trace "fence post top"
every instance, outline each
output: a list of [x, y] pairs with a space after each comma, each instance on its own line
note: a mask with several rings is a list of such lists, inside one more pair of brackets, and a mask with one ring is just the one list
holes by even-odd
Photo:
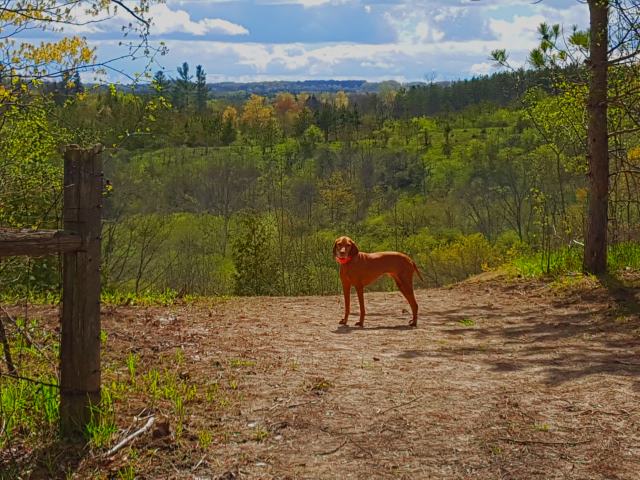
[[63, 154], [69, 151], [85, 151], [89, 152], [93, 154], [97, 154], [101, 153], [104, 149], [104, 144], [98, 143], [91, 147], [86, 148], [82, 148], [79, 144], [69, 144], [62, 147]]

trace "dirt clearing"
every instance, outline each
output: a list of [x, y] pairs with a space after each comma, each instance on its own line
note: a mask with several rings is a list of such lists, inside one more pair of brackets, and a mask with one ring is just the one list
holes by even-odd
[[[124, 465], [135, 464], [136, 478], [318, 478], [567, 479], [631, 479], [640, 477], [640, 325], [637, 290], [617, 291], [586, 283], [569, 295], [549, 285], [493, 281], [416, 292], [421, 311], [418, 329], [405, 327], [411, 317], [400, 293], [365, 293], [368, 314], [364, 329], [337, 326], [343, 310], [340, 297], [240, 298], [218, 303], [155, 308], [122, 307], [104, 310], [103, 327], [109, 335], [104, 354], [104, 381], [127, 381], [125, 360], [130, 353], [140, 360], [135, 375], [142, 380], [153, 368], [187, 378], [197, 391], [186, 397], [181, 411], [159, 400], [150, 404], [149, 386], [124, 393], [116, 404], [119, 428], [137, 428], [132, 416], [155, 414], [171, 431], [145, 435], [109, 459], [84, 455], [73, 468], [84, 477], [118, 475]], [[55, 320], [55, 311], [41, 312]]]

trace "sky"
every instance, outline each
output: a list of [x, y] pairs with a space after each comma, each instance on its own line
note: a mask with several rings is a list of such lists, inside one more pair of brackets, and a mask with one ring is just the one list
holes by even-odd
[[[194, 71], [197, 64], [204, 66], [208, 82], [327, 79], [395, 80], [400, 82], [453, 80], [491, 73], [496, 68], [488, 57], [493, 49], [506, 48], [515, 66], [523, 65], [529, 52], [537, 43], [536, 28], [542, 22], [561, 24], [567, 32], [574, 25], [584, 29], [588, 23], [588, 8], [579, 0], [328, 0], [169, 0], [151, 7], [151, 43], [165, 42], [168, 54], [155, 58], [152, 71], [163, 69], [169, 77], [176, 77], [176, 67], [186, 61]], [[101, 60], [112, 58], [123, 54], [118, 19], [77, 28], [96, 49]], [[142, 60], [118, 62], [117, 67], [130, 74], [142, 70]], [[122, 80], [117, 72], [111, 71], [109, 80]]]

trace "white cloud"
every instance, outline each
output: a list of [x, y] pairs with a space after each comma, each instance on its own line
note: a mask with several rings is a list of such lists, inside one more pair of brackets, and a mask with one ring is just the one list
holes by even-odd
[[348, 3], [353, 0], [268, 0], [263, 3], [274, 4], [295, 4], [303, 6], [305, 8], [321, 7], [329, 4], [336, 5]]
[[469, 72], [474, 75], [486, 75], [491, 73], [494, 69], [494, 64], [487, 62], [483, 62], [479, 63], [475, 63], [469, 68]]
[[418, 43], [439, 42], [444, 38], [445, 33], [437, 28], [432, 23], [432, 12], [422, 9], [409, 8], [405, 3], [394, 7], [385, 13], [384, 17], [391, 28], [395, 30], [398, 42], [411, 44]]
[[504, 46], [510, 49], [526, 49], [534, 47], [538, 43], [537, 34], [537, 29], [539, 24], [545, 21], [545, 17], [538, 14], [531, 16], [521, 16], [517, 15], [510, 21], [490, 18], [488, 24], [490, 30]]
[[222, 19], [214, 18], [207, 18], [197, 21], [193, 21], [189, 13], [184, 10], [172, 10], [165, 4], [154, 4], [150, 9], [149, 14], [152, 19], [152, 25], [151, 30], [152, 34], [162, 34], [178, 32], [187, 33], [198, 36], [213, 33], [228, 35], [247, 35], [249, 32], [245, 27]]
[[[233, 36], [246, 35], [250, 33], [244, 26], [219, 18], [206, 18], [196, 21], [192, 20], [190, 13], [182, 9], [173, 9], [165, 3], [158, 3], [151, 6], [147, 15], [151, 20], [151, 35], [161, 35], [171, 33], [185, 33], [197, 36], [205, 35], [210, 33]], [[76, 5], [73, 12], [76, 21], [80, 25], [68, 25], [64, 27], [66, 32], [77, 34], [86, 34], [112, 32], [120, 31], [122, 27], [132, 22], [132, 16], [122, 9], [117, 9], [117, 14], [113, 16], [105, 14], [95, 17]]]
[[[228, 75], [234, 71], [247, 75], [265, 76], [274, 75], [295, 75], [313, 78], [333, 78], [339, 76], [355, 78], [392, 76], [418, 80], [423, 79], [425, 74], [436, 69], [444, 74], [437, 77], [451, 76], [451, 72], [467, 72], [470, 65], [488, 58], [490, 51], [502, 45], [495, 41], [446, 42], [421, 44], [411, 43], [363, 44], [358, 43], [310, 44], [295, 43], [289, 44], [263, 44], [247, 42], [234, 42], [186, 41], [168, 40], [169, 56], [163, 63], [175, 66], [197, 50], [202, 58], [212, 58], [210, 65], [204, 65], [207, 72], [212, 75]], [[361, 74], [366, 68], [366, 75]]]
[[391, 63], [379, 61], [365, 61], [360, 63], [360, 67], [370, 68], [385, 69], [389, 69], [394, 66]]
[[454, 20], [460, 16], [465, 15], [468, 11], [467, 9], [462, 7], [456, 6], [450, 7], [441, 7], [436, 9], [433, 16], [433, 20], [437, 22], [441, 22], [445, 20]]
[[[493, 65], [488, 57], [493, 49], [507, 48], [512, 66], [523, 65], [530, 50], [538, 44], [536, 29], [541, 22], [564, 24], [566, 28], [575, 23], [584, 27], [589, 18], [586, 6], [567, 0], [567, 8], [558, 7], [558, 0], [549, 0], [533, 5], [530, 0], [486, 0], [468, 3], [464, 0], [404, 0], [397, 2], [386, 0], [253, 0], [259, 4], [294, 4], [308, 8], [325, 6], [330, 15], [334, 11], [330, 6], [350, 2], [359, 5], [361, 17], [369, 14], [387, 23], [395, 34], [395, 38], [385, 43], [359, 41], [363, 34], [354, 29], [353, 41], [314, 43], [291, 42], [283, 43], [269, 42], [261, 43], [245, 41], [240, 36], [250, 33], [244, 26], [216, 18], [201, 18], [203, 9], [199, 9], [201, 15], [194, 18], [193, 10], [186, 5], [199, 2], [170, 0], [168, 5], [153, 5], [151, 12], [156, 24], [153, 30], [156, 40], [164, 40], [170, 52], [160, 60], [171, 72], [184, 61], [202, 64], [209, 75], [209, 82], [218, 79], [339, 78], [364, 78], [369, 79], [402, 78], [408, 81], [425, 80], [425, 74], [440, 81], [490, 73]], [[234, 35], [238, 41], [212, 41], [204, 36], [209, 33]], [[161, 36], [178, 32], [191, 34], [200, 40], [174, 40]], [[308, 13], [309, 19], [326, 12], [316, 11]], [[472, 21], [475, 28], [464, 30]], [[258, 27], [252, 27], [252, 34], [258, 32]]]

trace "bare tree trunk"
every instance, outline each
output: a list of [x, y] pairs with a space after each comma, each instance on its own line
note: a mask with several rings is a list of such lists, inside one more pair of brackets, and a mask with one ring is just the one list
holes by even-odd
[[589, 0], [591, 38], [589, 63], [590, 73], [589, 95], [587, 108], [589, 117], [588, 130], [589, 190], [590, 190], [583, 267], [586, 272], [596, 274], [605, 273], [607, 268], [608, 189], [609, 180], [608, 131], [607, 121], [608, 17], [609, 0]]

